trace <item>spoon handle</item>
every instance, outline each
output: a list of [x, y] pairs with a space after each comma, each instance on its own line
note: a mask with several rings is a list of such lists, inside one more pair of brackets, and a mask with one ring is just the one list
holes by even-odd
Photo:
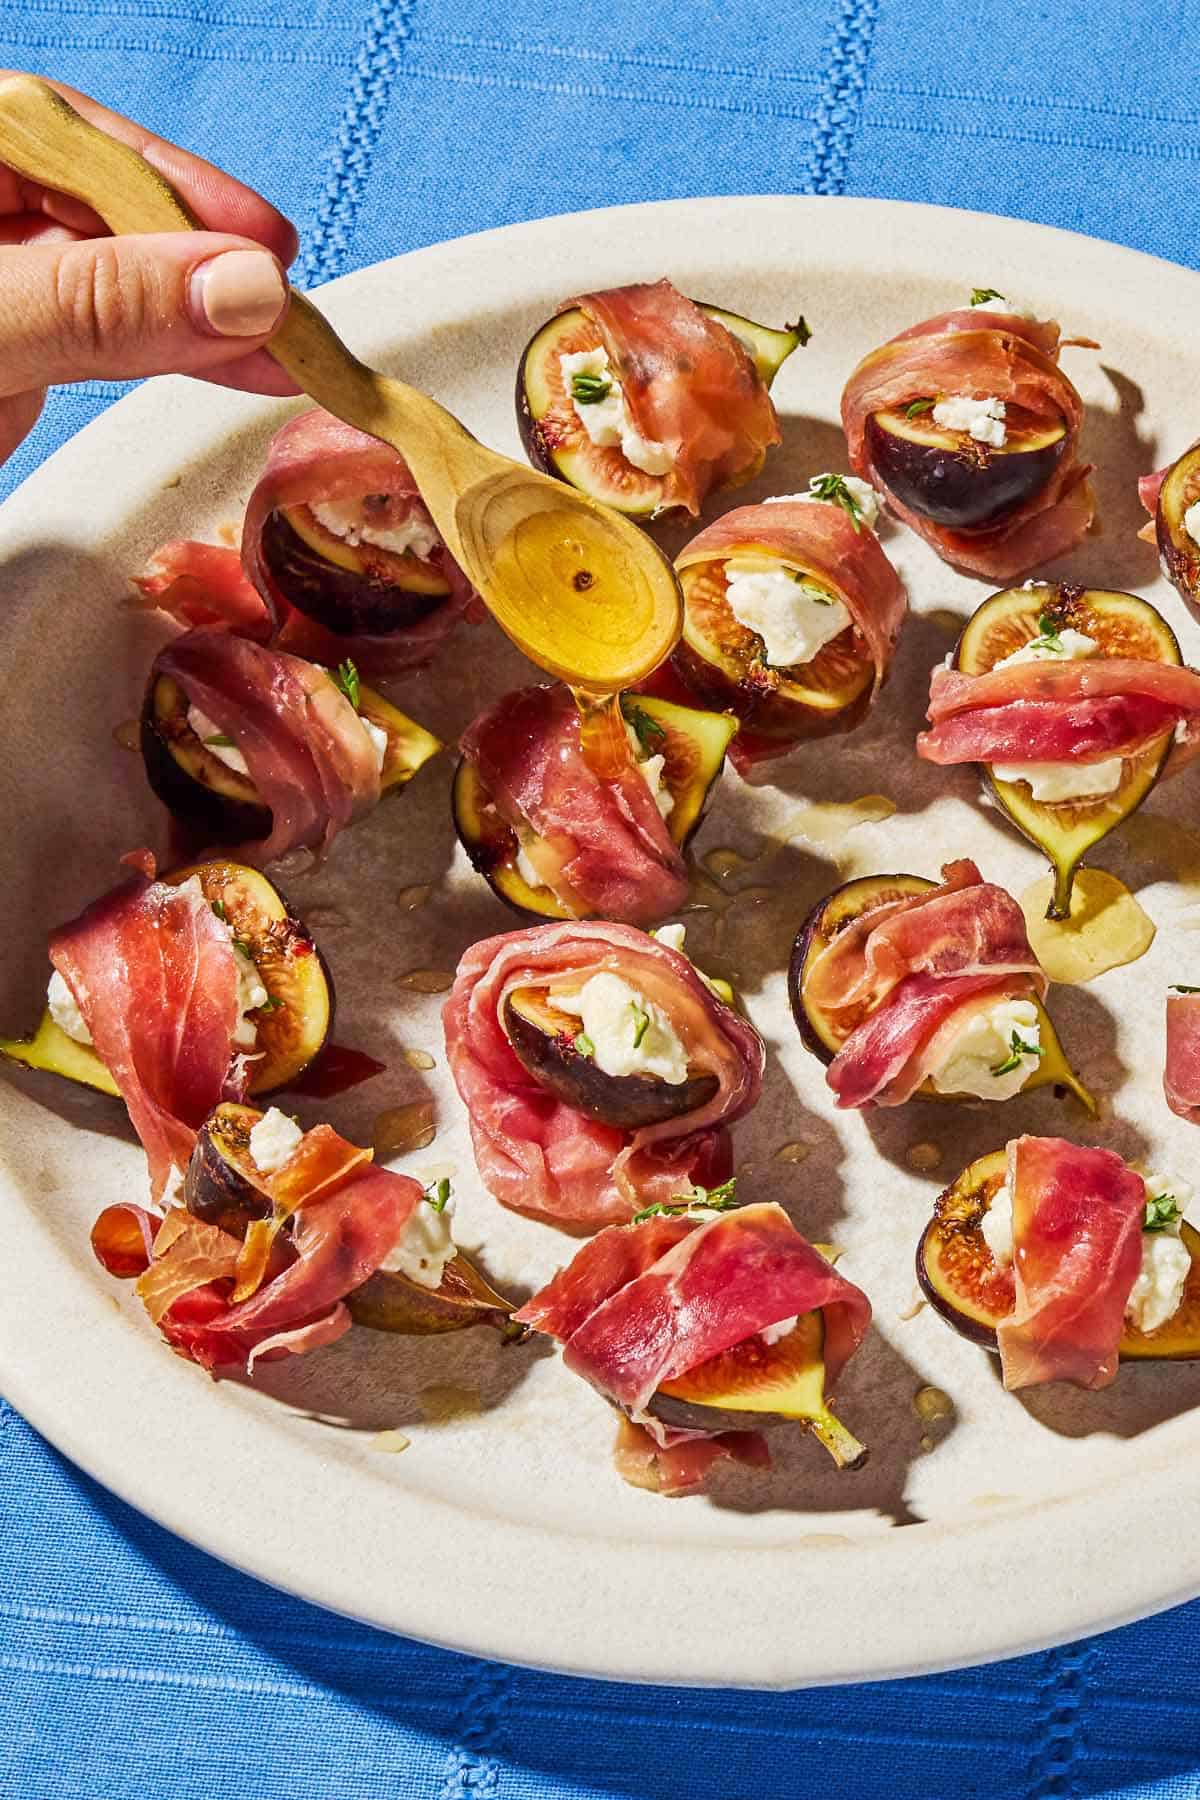
[[[131, 148], [93, 126], [44, 80], [20, 73], [0, 80], [0, 159], [21, 174], [91, 205], [115, 234], [200, 229], [196, 216], [163, 175]], [[382, 378], [355, 358], [323, 315], [293, 288], [287, 316], [268, 347], [271, 355], [319, 406], [369, 432], [372, 419], [387, 419], [387, 441], [396, 443], [397, 401], [403, 404], [405, 445], [395, 444], [411, 461], [423, 462], [422, 449], [431, 414], [437, 414], [435, 428], [444, 433], [451, 427], [469, 442], [469, 434], [435, 401], [397, 380]]]

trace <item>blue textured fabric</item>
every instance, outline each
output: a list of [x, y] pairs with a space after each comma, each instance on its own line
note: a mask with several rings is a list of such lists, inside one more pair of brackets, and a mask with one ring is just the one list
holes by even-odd
[[[1197, 258], [1200, 115], [1194, 96], [1195, 4], [1170, 0], [1150, 11], [1107, 0], [1015, 7], [1010, 0], [822, 0], [773, 10], [738, 0], [679, 0], [671, 7], [621, 0], [553, 8], [541, 0], [305, 0], [9, 0], [0, 9], [0, 64], [38, 69], [76, 84], [253, 179], [302, 224], [307, 284], [445, 236], [548, 213], [652, 197], [775, 190], [893, 196], [1006, 212], [1095, 233], [1186, 262]], [[633, 1689], [503, 1669], [373, 1633], [266, 1590], [173, 1539], [80, 1477], [0, 1402], [0, 1792], [10, 1800], [283, 1800], [538, 1799], [556, 1795], [782, 1800], [809, 1792], [868, 1800], [1200, 1795], [1200, 1717], [1190, 1698], [1200, 1674], [1200, 1604], [1066, 1650], [946, 1677], [788, 1696]], [[35, 435], [0, 474], [1, 495], [120, 391], [99, 386], [53, 395]]]

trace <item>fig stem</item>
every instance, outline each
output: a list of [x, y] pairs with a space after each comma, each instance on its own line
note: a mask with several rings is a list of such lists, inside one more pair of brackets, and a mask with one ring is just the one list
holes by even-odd
[[829, 1453], [840, 1469], [860, 1469], [867, 1460], [869, 1452], [827, 1407], [822, 1413], [814, 1416], [809, 1422], [812, 1430]]

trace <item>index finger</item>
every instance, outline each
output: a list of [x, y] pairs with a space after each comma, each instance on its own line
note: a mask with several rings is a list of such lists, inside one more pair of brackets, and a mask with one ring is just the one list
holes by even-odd
[[[254, 190], [211, 163], [175, 145], [64, 83], [51, 80], [47, 83], [92, 124], [137, 151], [169, 181], [207, 229], [228, 232], [255, 239], [273, 252], [286, 267], [294, 260], [299, 240], [290, 221]], [[25, 211], [45, 211], [79, 231], [98, 234], [106, 229], [102, 221], [76, 202], [68, 202], [31, 182], [20, 182], [20, 202]], [[3, 70], [0, 76], [18, 72]]]

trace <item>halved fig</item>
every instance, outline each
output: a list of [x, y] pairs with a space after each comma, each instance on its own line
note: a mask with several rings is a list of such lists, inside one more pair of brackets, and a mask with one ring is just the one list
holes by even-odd
[[1010, 403], [1007, 408], [1005, 444], [998, 448], [979, 443], [966, 431], [950, 430], [934, 423], [930, 407], [910, 417], [904, 408], [876, 413], [866, 421], [866, 451], [884, 484], [902, 505], [935, 523], [961, 531], [993, 529], [1043, 489], [1054, 474], [1068, 438], [1064, 419], [1049, 425]]
[[681, 680], [709, 707], [730, 709], [757, 738], [785, 745], [852, 729], [866, 716], [875, 672], [851, 625], [825, 646], [809, 663], [781, 670], [764, 663], [762, 639], [737, 620], [728, 604], [726, 566], [723, 561], [688, 565], [678, 572], [685, 605], [683, 635], [671, 658]]
[[798, 1422], [810, 1428], [841, 1468], [861, 1468], [869, 1453], [833, 1414], [825, 1398], [824, 1319], [819, 1310], [803, 1314], [792, 1331], [770, 1346], [757, 1334], [674, 1380], [662, 1383], [648, 1404], [647, 1411], [672, 1428], [718, 1431], [744, 1429], [758, 1423]]
[[[648, 695], [624, 695], [621, 705], [628, 721], [639, 729], [648, 749], [665, 757], [661, 785], [675, 800], [666, 822], [671, 836], [683, 848], [702, 821], [714, 785], [723, 768], [726, 750], [739, 725], [728, 713], [707, 712]], [[520, 845], [515, 831], [501, 818], [474, 764], [464, 758], [458, 765], [452, 791], [452, 812], [456, 831], [474, 868], [486, 879], [498, 897], [522, 914], [539, 918], [562, 919], [574, 917], [547, 886], [531, 887], [516, 867]]]
[[[332, 987], [322, 958], [308, 930], [261, 872], [223, 859], [188, 866], [160, 877], [173, 886], [197, 874], [208, 902], [220, 910], [235, 940], [255, 964], [271, 1003], [250, 1014], [257, 1029], [256, 1060], [249, 1063], [248, 1092], [267, 1094], [294, 1082], [321, 1051], [330, 1031], [333, 1009]], [[29, 1068], [46, 1070], [116, 1097], [119, 1089], [93, 1048], [77, 1043], [63, 1032], [46, 1012], [32, 1039], [0, 1041], [0, 1054]]]
[[[789, 964], [788, 983], [791, 1011], [804, 1045], [827, 1066], [849, 1036], [867, 1016], [868, 1007], [846, 1009], [835, 1019], [813, 1003], [806, 976], [819, 955], [849, 923], [875, 908], [931, 890], [937, 883], [912, 874], [886, 874], [856, 879], [839, 887], [812, 909], [796, 935]], [[1039, 1039], [1043, 1052], [1019, 1091], [1023, 1094], [1047, 1085], [1074, 1093], [1089, 1112], [1096, 1112], [1095, 1100], [1069, 1064], [1053, 1024], [1042, 1002], [1030, 993], [1029, 998], [1037, 1006]], [[952, 1100], [975, 1098], [940, 1093], [929, 1077], [916, 1092], [921, 1099]]]
[[[995, 1327], [1014, 1309], [1015, 1289], [1012, 1265], [996, 1265], [981, 1228], [984, 1215], [1005, 1178], [1007, 1155], [1002, 1149], [975, 1160], [937, 1200], [935, 1214], [919, 1240], [916, 1264], [919, 1285], [934, 1309], [963, 1336], [995, 1353], [998, 1349]], [[1120, 1344], [1121, 1360], [1191, 1360], [1200, 1358], [1200, 1234], [1185, 1221], [1180, 1232], [1192, 1261], [1179, 1309], [1156, 1330], [1145, 1334], [1126, 1321]]]
[[[593, 444], [579, 420], [561, 374], [560, 357], [599, 347], [602, 334], [581, 309], [571, 307], [548, 320], [529, 340], [518, 366], [516, 389], [517, 420], [522, 443], [533, 467], [560, 479], [619, 511], [636, 516], [651, 516], [661, 506], [663, 481], [628, 462], [618, 447], [605, 448]], [[700, 309], [741, 341], [752, 356], [760, 379], [768, 389], [786, 358], [804, 341], [803, 328], [777, 330], [703, 303]]]
[[503, 1025], [516, 1056], [530, 1076], [571, 1108], [619, 1129], [634, 1130], [688, 1114], [708, 1103], [718, 1091], [718, 1078], [704, 1070], [675, 1085], [650, 1075], [613, 1076], [605, 1073], [575, 1045], [583, 1027], [577, 1015], [557, 1009], [543, 988], [516, 989], [504, 1002]]
[[[447, 599], [451, 589], [437, 561], [423, 560], [410, 550], [399, 554], [365, 542], [354, 545], [324, 527], [306, 504], [272, 511], [263, 527], [261, 553], [273, 588], [290, 605], [337, 635], [384, 635], [409, 628], [424, 619]], [[377, 498], [382, 523], [387, 523], [388, 497], [364, 496], [364, 517], [370, 522], [372, 499]]]
[[[1129, 593], [1047, 583], [1003, 590], [985, 601], [966, 625], [954, 652], [953, 665], [967, 674], [981, 674], [1040, 634], [1042, 619], [1052, 620], [1058, 629], [1070, 628], [1095, 639], [1100, 647], [1098, 654], [1179, 664], [1183, 661], [1176, 636], [1158, 611], [1146, 601]], [[982, 765], [998, 806], [1049, 859], [1054, 872], [1054, 890], [1047, 917], [1067, 919], [1075, 871], [1083, 856], [1141, 804], [1161, 774], [1172, 745], [1173, 733], [1167, 730], [1135, 755], [1124, 758], [1120, 786], [1108, 796], [1055, 803], [1034, 801], [1028, 782], [997, 781], [989, 764]]]
[[[230, 767], [194, 732], [188, 721], [189, 699], [174, 677], [159, 673], [147, 686], [141, 720], [141, 747], [147, 778], [155, 794], [176, 818], [217, 841], [228, 844], [250, 843], [269, 836], [272, 817], [250, 776]], [[438, 739], [400, 712], [373, 689], [359, 685], [359, 714], [387, 733], [388, 742], [381, 774], [381, 791], [386, 794], [403, 786], [442, 746]]]
[[1159, 490], [1155, 520], [1155, 535], [1164, 573], [1194, 613], [1200, 614], [1200, 546], [1185, 526], [1185, 515], [1200, 497], [1200, 442], [1183, 454], [1169, 469]]
[[[441, 1284], [435, 1289], [424, 1287], [400, 1272], [379, 1271], [346, 1298], [356, 1324], [404, 1335], [433, 1335], [481, 1324], [491, 1325], [510, 1342], [525, 1337], [526, 1329], [511, 1322], [514, 1305], [498, 1294], [460, 1252], [446, 1265]], [[191, 1213], [241, 1237], [253, 1220], [269, 1214], [271, 1205], [247, 1171], [254, 1169], [249, 1135], [263, 1115], [256, 1108], [224, 1102], [211, 1116], [200, 1133], [185, 1177], [184, 1198]]]

